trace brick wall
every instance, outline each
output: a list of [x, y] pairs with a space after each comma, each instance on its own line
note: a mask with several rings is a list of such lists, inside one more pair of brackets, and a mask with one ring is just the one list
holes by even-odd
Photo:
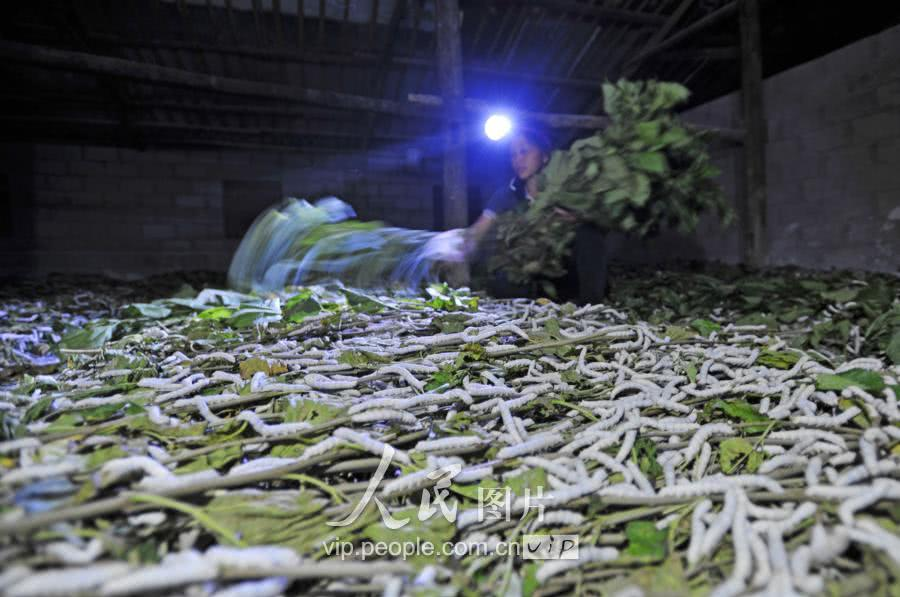
[[[765, 80], [764, 99], [768, 125], [766, 150], [768, 205], [768, 248], [770, 264], [823, 268], [846, 268], [897, 272], [900, 265], [900, 27], [895, 27]], [[612, 238], [613, 253], [626, 260], [661, 261], [670, 258], [691, 258], [737, 262], [740, 256], [737, 227], [724, 231], [707, 221], [693, 237], [685, 239], [669, 234], [646, 244]], [[736, 92], [691, 110], [684, 116], [688, 121], [721, 126], [740, 126], [740, 99]], [[733, 204], [742, 186], [742, 149], [717, 148], [714, 155], [723, 172], [722, 183]]]
[[[249, 189], [239, 199], [252, 203], [243, 209], [254, 215], [286, 195], [313, 198], [333, 193], [352, 204], [364, 220], [381, 219], [395, 225], [428, 229], [432, 224], [432, 188], [441, 178], [434, 162], [409, 161], [406, 156], [374, 152], [361, 155], [294, 154], [269, 152], [195, 150], [136, 150], [112, 147], [61, 145], [0, 145], [0, 177], [8, 185], [7, 207], [12, 219], [11, 234], [0, 235], [0, 273], [84, 272], [140, 275], [178, 270], [225, 270], [239, 239], [225, 236], [227, 189], [231, 183]], [[253, 194], [254, 183], [272, 183], [259, 185], [259, 196]]]

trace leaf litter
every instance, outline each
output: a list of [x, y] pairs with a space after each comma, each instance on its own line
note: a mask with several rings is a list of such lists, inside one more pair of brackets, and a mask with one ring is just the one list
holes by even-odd
[[[135, 594], [164, 591], [197, 594], [266, 594], [355, 591], [395, 594], [545, 594], [592, 591], [607, 594], [801, 594], [885, 591], [898, 584], [898, 438], [898, 282], [886, 276], [777, 270], [758, 273], [709, 268], [705, 271], [619, 271], [609, 304], [582, 307], [539, 299], [495, 300], [441, 285], [418, 297], [327, 286], [256, 295], [211, 289], [201, 291], [135, 290], [139, 284], [87, 288], [90, 284], [6, 287], [0, 320], [3, 335], [0, 444], [0, 586], [6, 595]], [[578, 560], [529, 560], [500, 551], [500, 544], [553, 533], [579, 536]], [[471, 547], [449, 555], [363, 558], [362, 549], [376, 541], [417, 541]], [[396, 453], [374, 496], [402, 529], [388, 529], [382, 511], [371, 502], [350, 525], [336, 526], [362, 499], [386, 445]], [[508, 488], [506, 519], [478, 516], [482, 497]], [[455, 465], [459, 471], [444, 491], [426, 472]], [[325, 549], [337, 541], [353, 547], [343, 560]], [[456, 515], [448, 521], [434, 499], [439, 493]], [[539, 494], [543, 517], [525, 498]], [[419, 516], [427, 494], [433, 516]]]

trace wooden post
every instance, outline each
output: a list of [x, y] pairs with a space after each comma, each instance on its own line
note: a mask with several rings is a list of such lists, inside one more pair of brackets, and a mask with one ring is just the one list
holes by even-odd
[[762, 58], [759, 7], [759, 0], [740, 0], [739, 18], [741, 43], [742, 89], [741, 94], [745, 135], [744, 152], [745, 186], [742, 231], [742, 249], [744, 262], [751, 267], [759, 267], [766, 263], [766, 216], [767, 204], [765, 159], [766, 125], [763, 102], [762, 77]]
[[443, 220], [445, 228], [459, 228], [468, 226], [465, 121], [466, 116], [464, 102], [463, 75], [460, 36], [460, 12], [457, 0], [436, 0], [437, 12], [436, 16], [438, 72], [444, 108], [448, 116], [445, 122], [443, 193]]

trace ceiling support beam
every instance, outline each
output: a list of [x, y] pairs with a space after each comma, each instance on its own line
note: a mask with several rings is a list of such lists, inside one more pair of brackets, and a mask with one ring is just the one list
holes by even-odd
[[464, 92], [460, 33], [461, 17], [457, 0], [436, 0], [437, 55], [438, 75], [442, 96], [442, 105], [447, 117], [444, 124], [443, 214], [442, 228], [461, 228], [469, 225], [468, 218]]
[[739, 17], [741, 46], [741, 99], [746, 138], [744, 146], [744, 185], [741, 228], [743, 257], [746, 264], [752, 267], [760, 267], [766, 264], [767, 210], [767, 200], [765, 158], [766, 130], [762, 82], [762, 55], [759, 10], [759, 0], [741, 0]]

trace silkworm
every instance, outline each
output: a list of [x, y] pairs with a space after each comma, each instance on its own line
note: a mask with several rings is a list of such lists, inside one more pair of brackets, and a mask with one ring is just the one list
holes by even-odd
[[89, 566], [33, 572], [27, 577], [5, 588], [5, 594], [9, 597], [30, 597], [65, 596], [75, 594], [95, 592], [101, 585], [110, 580], [127, 576], [134, 570], [132, 566], [123, 562], [105, 562]]
[[114, 596], [145, 592], [155, 592], [188, 584], [213, 580], [217, 575], [217, 567], [196, 552], [190, 551], [166, 555], [159, 565], [145, 567], [134, 570], [126, 577], [118, 577], [105, 581], [100, 588], [100, 593], [105, 596]]
[[536, 572], [536, 578], [541, 585], [550, 578], [567, 570], [579, 567], [585, 564], [596, 562], [604, 562], [611, 561], [617, 558], [619, 554], [617, 549], [609, 547], [581, 546], [578, 552], [578, 558], [571, 560], [562, 559], [558, 560], [551, 560], [541, 565]]
[[832, 443], [846, 449], [846, 444], [843, 438], [839, 435], [835, 433], [816, 429], [800, 429], [796, 430], [784, 430], [771, 432], [768, 437], [772, 439], [797, 442], [804, 441], [808, 439], [821, 440]]
[[332, 434], [332, 436], [360, 446], [365, 450], [375, 455], [380, 457], [388, 451], [392, 449], [393, 453], [392, 458], [396, 458], [400, 463], [409, 465], [412, 461], [404, 451], [397, 450], [388, 444], [375, 439], [366, 434], [344, 427], [335, 430]]
[[768, 474], [780, 468], [805, 466], [809, 460], [806, 457], [794, 454], [781, 454], [763, 462], [759, 467], [758, 472], [761, 474]]
[[513, 439], [516, 444], [521, 444], [524, 440], [513, 420], [512, 414], [504, 401], [500, 400], [498, 404], [499, 411], [501, 415], [502, 420], [507, 431]]
[[536, 435], [527, 441], [515, 445], [502, 448], [497, 454], [497, 458], [502, 460], [509, 459], [546, 450], [554, 446], [561, 444], [564, 440], [560, 434], [549, 433], [548, 434]]
[[414, 448], [418, 451], [430, 452], [451, 451], [483, 446], [486, 442], [482, 438], [475, 436], [455, 436], [438, 439], [419, 441]]
[[357, 386], [358, 381], [344, 381], [334, 380], [323, 375], [315, 373], [311, 373], [304, 377], [304, 383], [313, 389], [327, 391], [335, 391], [352, 389]]
[[61, 563], [69, 565], [83, 565], [91, 563], [95, 560], [103, 553], [104, 549], [102, 542], [97, 538], [93, 538], [86, 546], [80, 547], [67, 542], [56, 542], [48, 544], [44, 548], [46, 554]]
[[310, 423], [302, 422], [274, 424], [270, 425], [265, 422], [253, 411], [246, 410], [239, 413], [234, 419], [238, 421], [246, 421], [260, 435], [264, 437], [281, 437], [295, 434], [313, 427]]
[[180, 389], [162, 394], [156, 397], [153, 401], [157, 404], [159, 404], [172, 400], [193, 394], [208, 386], [210, 383], [210, 379], [201, 379], [194, 383], [186, 386]]
[[837, 427], [845, 424], [862, 411], [854, 405], [839, 415], [830, 416], [826, 415], [812, 416], [799, 416], [791, 417], [791, 422], [799, 426], [822, 427]]
[[273, 577], [268, 579], [248, 581], [234, 584], [228, 587], [213, 593], [211, 597], [277, 597], [285, 592], [289, 584], [288, 578], [282, 577]]
[[404, 411], [392, 409], [381, 408], [377, 409], [371, 409], [355, 414], [351, 416], [351, 422], [356, 423], [362, 423], [386, 421], [396, 421], [406, 425], [415, 426], [419, 425], [419, 420], [414, 414]]
[[302, 565], [302, 560], [292, 548], [274, 546], [258, 546], [243, 548], [237, 548], [217, 545], [209, 548], [203, 556], [205, 560], [217, 566], [234, 570], [253, 569], [266, 570], [293, 567]]
[[30, 437], [0, 442], [0, 454], [6, 454], [16, 452], [23, 450], [36, 449], [42, 447], [42, 442], [36, 438]]
[[535, 522], [533, 529], [545, 526], [576, 526], [582, 524], [585, 518], [581, 513], [569, 510], [554, 510], [556, 511], [547, 512], [539, 515]]
[[691, 523], [691, 535], [687, 555], [687, 560], [690, 566], [694, 566], [700, 560], [704, 534], [705, 536], [706, 528], [702, 518], [712, 509], [712, 502], [706, 498], [696, 506], [692, 514]]
[[[695, 465], [693, 471], [693, 480], [698, 481], [703, 477], [712, 455], [712, 449], [709, 442], [704, 442], [701, 449], [699, 457], [695, 462]], [[667, 479], [667, 484], [671, 485], [674, 483], [669, 483]]]
[[736, 491], [733, 489], [726, 492], [723, 507], [719, 515], [707, 529], [703, 536], [703, 540], [699, 549], [701, 557], [709, 557], [721, 541], [725, 534], [732, 526], [736, 510], [739, 497]]
[[162, 464], [155, 460], [146, 456], [133, 456], [110, 460], [103, 464], [99, 472], [100, 485], [104, 487], [108, 486], [124, 478], [138, 473], [155, 477], [164, 477], [173, 476], [172, 472]]
[[684, 452], [685, 462], [691, 462], [700, 450], [704, 442], [714, 435], [734, 435], [733, 429], [729, 424], [723, 423], [710, 423], [700, 427], [694, 434]]

